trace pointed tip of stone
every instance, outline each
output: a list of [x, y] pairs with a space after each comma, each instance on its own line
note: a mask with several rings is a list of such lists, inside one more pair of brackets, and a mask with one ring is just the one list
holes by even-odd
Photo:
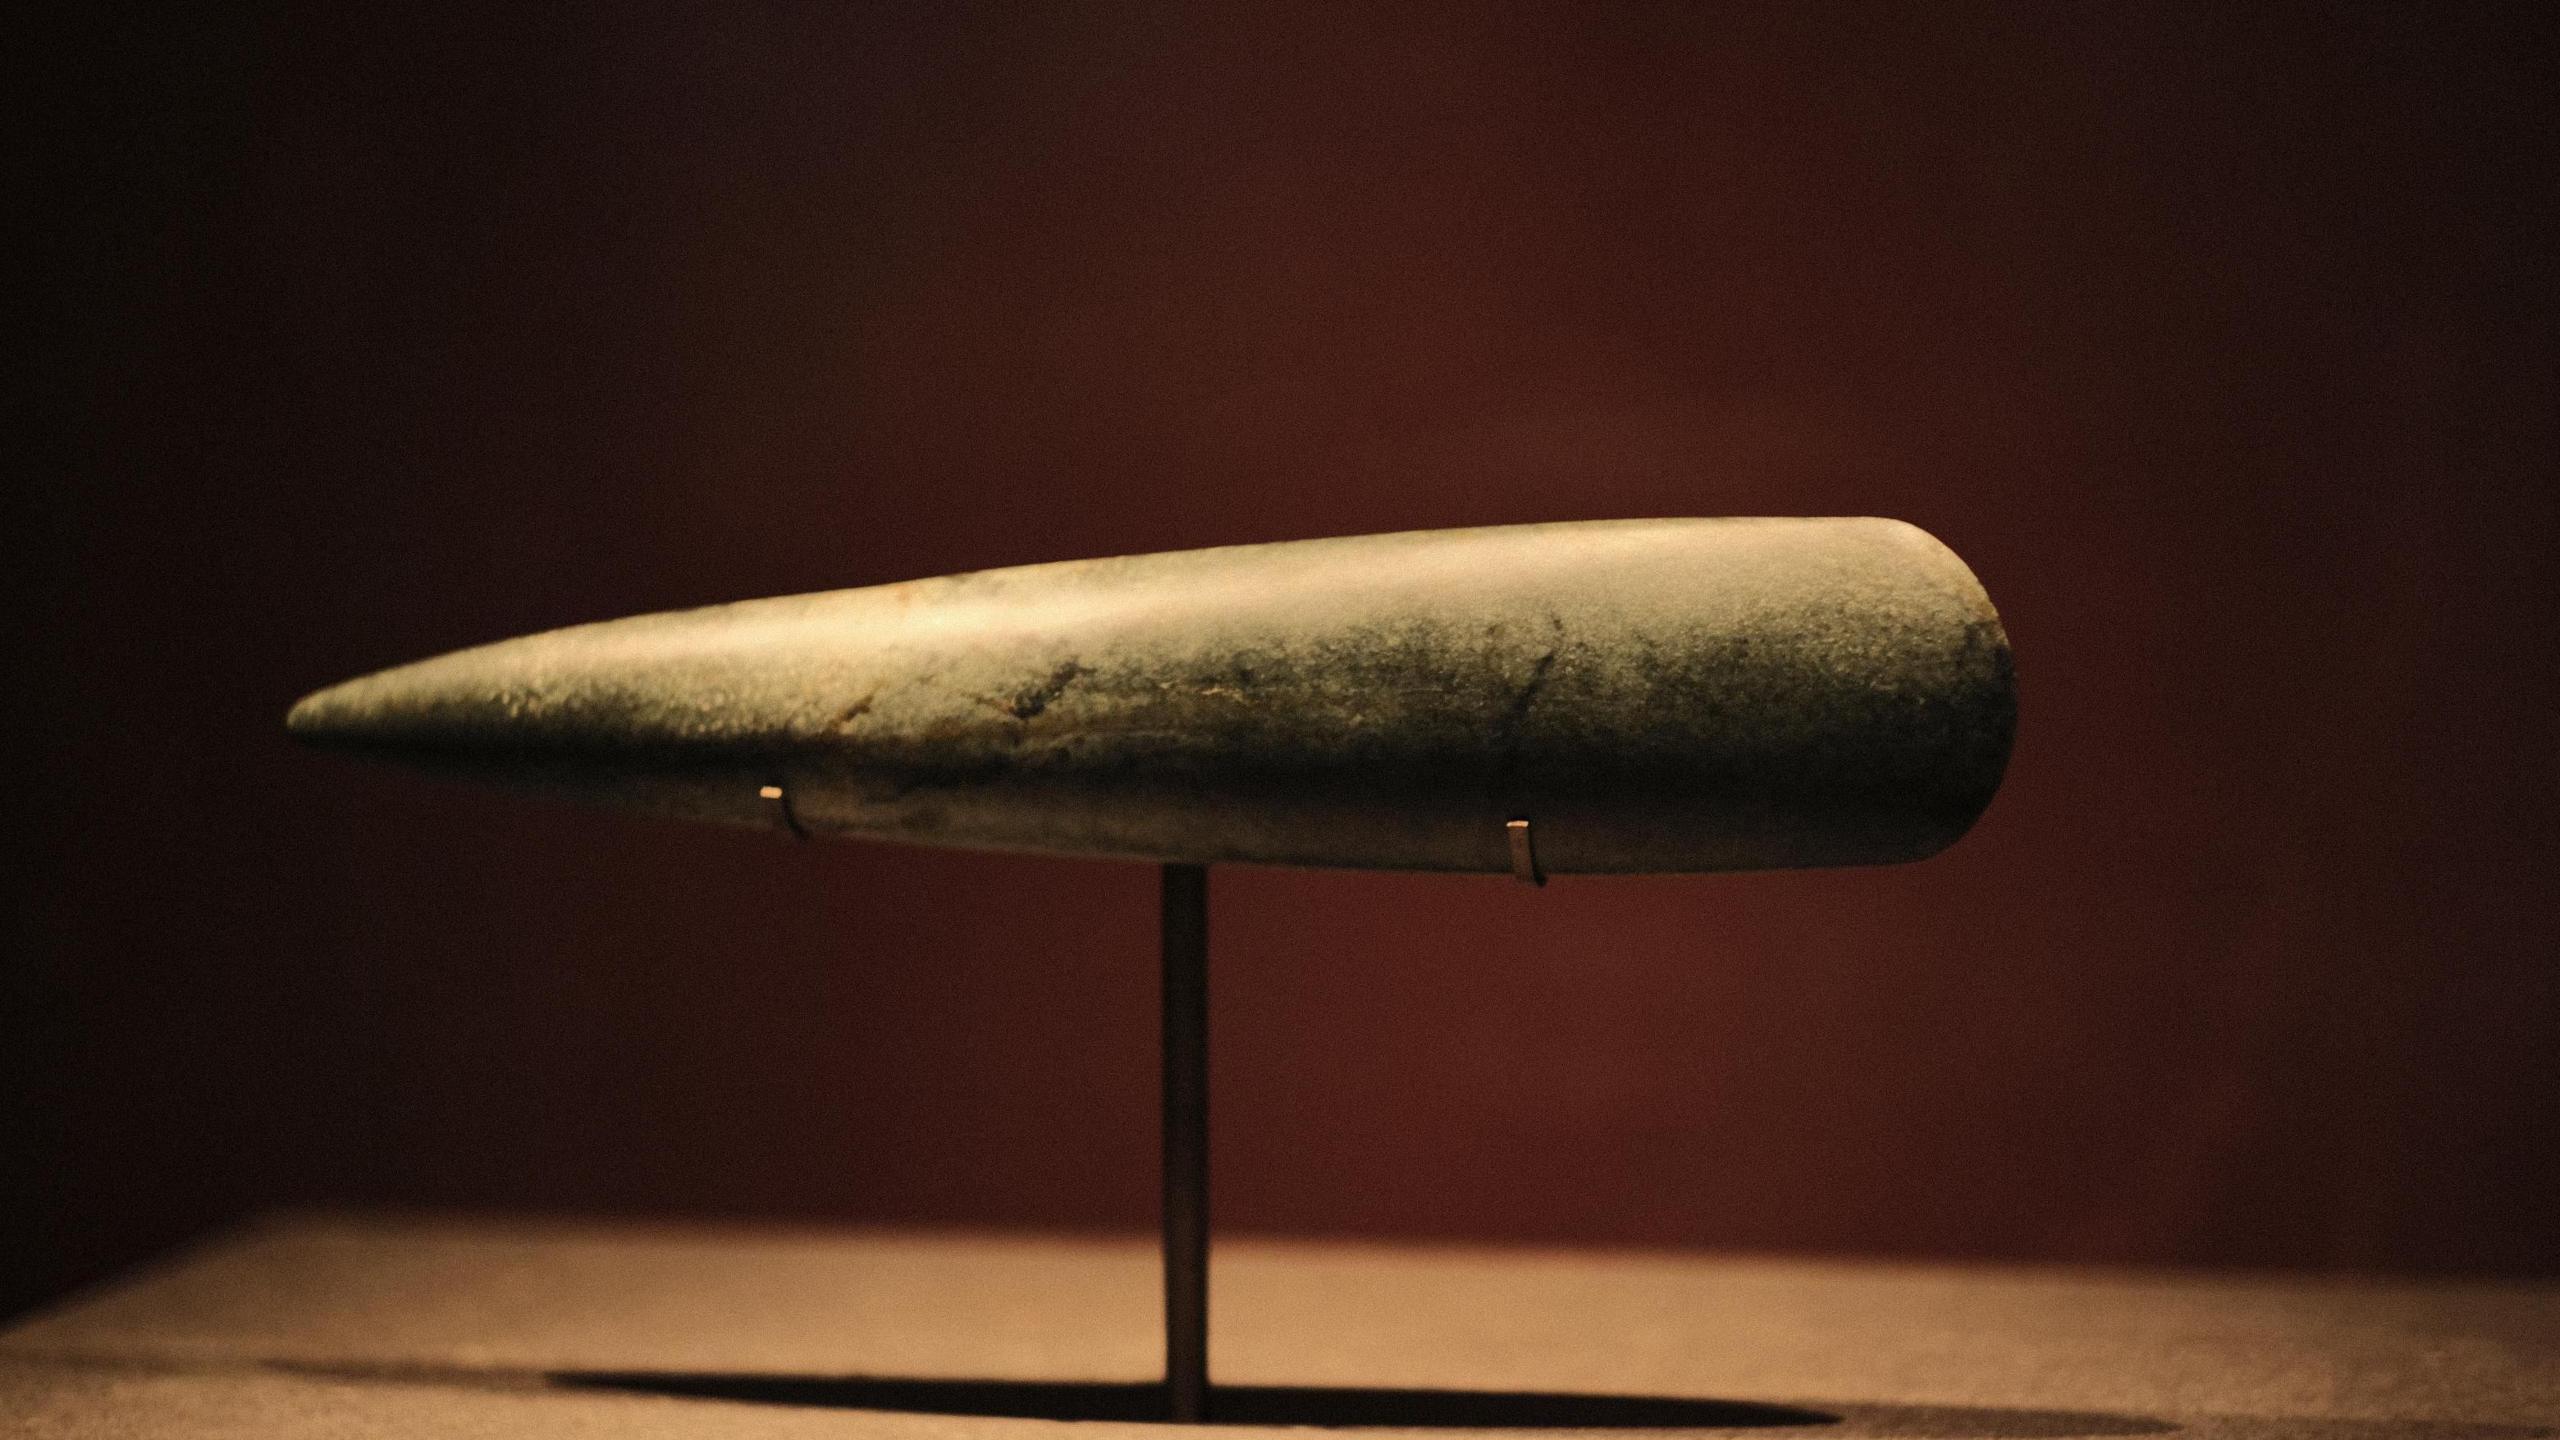
[[424, 661], [343, 681], [303, 696], [286, 712], [285, 727], [291, 736], [307, 744], [332, 748], [394, 752], [438, 739], [432, 725], [421, 726], [421, 710], [440, 700], [449, 702], [453, 692], [438, 687], [443, 672], [437, 661]]
[[762, 759], [740, 760], [733, 731], [756, 741], [779, 725], [748, 703], [709, 718], [682, 681], [656, 673], [607, 627], [504, 641], [402, 664], [315, 690], [292, 704], [283, 717], [288, 735], [304, 745], [431, 773], [692, 818], [769, 824], [755, 786], [771, 782], [771, 766]]
[[284, 721], [287, 732], [303, 742], [322, 744], [345, 738], [347, 707], [345, 692], [347, 685], [341, 684], [323, 688], [301, 697], [287, 711]]

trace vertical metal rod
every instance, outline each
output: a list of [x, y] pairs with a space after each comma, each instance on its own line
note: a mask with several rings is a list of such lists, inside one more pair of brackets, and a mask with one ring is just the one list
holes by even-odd
[[1165, 864], [1162, 871], [1162, 1087], [1163, 1149], [1162, 1228], [1168, 1418], [1177, 1423], [1201, 1423], [1207, 1413], [1208, 1149], [1207, 994], [1207, 868], [1202, 864]]

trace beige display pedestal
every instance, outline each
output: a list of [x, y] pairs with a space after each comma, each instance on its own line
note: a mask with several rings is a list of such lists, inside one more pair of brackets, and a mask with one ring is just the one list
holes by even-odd
[[[874, 1440], [1037, 1440], [1078, 1419], [1077, 1440], [1158, 1440], [1162, 1347], [1156, 1243], [893, 1233], [344, 1217], [282, 1218], [212, 1243], [0, 1333], [0, 1434], [193, 1437], [842, 1436]], [[1212, 1315], [1216, 1428], [1229, 1433], [1299, 1423], [1482, 1431], [1640, 1427], [1805, 1436], [2511, 1436], [2560, 1432], [2560, 1286], [2495, 1283], [2418, 1283], [1236, 1241], [1219, 1245]]]

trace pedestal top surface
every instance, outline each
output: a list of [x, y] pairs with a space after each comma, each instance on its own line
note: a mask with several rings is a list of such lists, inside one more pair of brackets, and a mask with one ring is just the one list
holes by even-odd
[[[348, 1435], [859, 1436], [869, 1440], [1036, 1440], [1079, 1422], [1078, 1440], [1163, 1440], [1145, 1383], [1161, 1375], [1156, 1251], [1141, 1240], [344, 1216], [278, 1218], [206, 1244], [0, 1332], [0, 1417], [32, 1434], [304, 1437]], [[2140, 1434], [2497, 1437], [2560, 1433], [2560, 1286], [1867, 1263], [1643, 1253], [1522, 1251], [1237, 1240], [1215, 1250], [1210, 1361], [1230, 1431], [1313, 1424], [1406, 1430], [1673, 1429], [1781, 1435], [2040, 1436]]]

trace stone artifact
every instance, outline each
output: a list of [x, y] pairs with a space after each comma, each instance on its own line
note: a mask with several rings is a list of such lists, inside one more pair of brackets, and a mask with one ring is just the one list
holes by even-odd
[[1988, 597], [1960, 559], [1916, 527], [1881, 519], [1673, 519], [1553, 524], [1327, 539], [1032, 566], [610, 621], [505, 641], [366, 676], [304, 698], [288, 717], [297, 735], [440, 770], [681, 816], [932, 843], [1162, 861], [1165, 1417], [1188, 1423], [1208, 1416], [1207, 866], [1214, 861], [1501, 873], [1541, 883], [1549, 872], [1706, 871], [1894, 862], [1935, 854], [1969, 828], [2001, 782], [2015, 723], [2011, 654]]
[[1047, 564], [605, 621], [468, 649], [344, 683], [303, 699], [287, 722], [298, 736], [448, 772], [679, 816], [937, 844], [1151, 859], [1476, 872], [1667, 872], [1884, 863], [1927, 857], [1962, 835], [1998, 788], [2015, 728], [2011, 654], [1990, 601], [1964, 563], [1928, 534], [1896, 520], [1845, 518], [1626, 520], [1404, 533]]

